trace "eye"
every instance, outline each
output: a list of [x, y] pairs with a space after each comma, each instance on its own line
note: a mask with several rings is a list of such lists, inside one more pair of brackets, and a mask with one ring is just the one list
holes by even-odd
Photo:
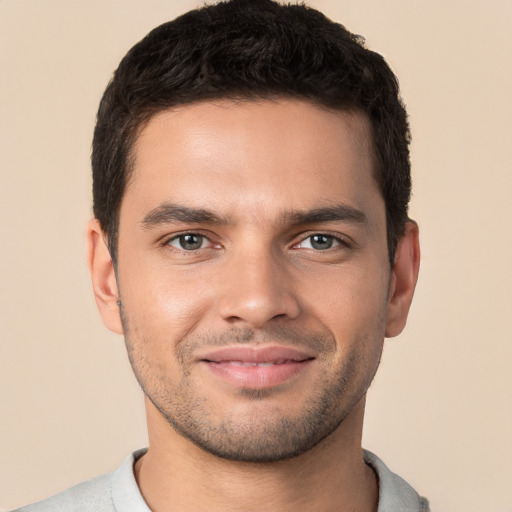
[[174, 237], [167, 242], [167, 244], [177, 249], [188, 251], [194, 251], [200, 249], [205, 248], [209, 246], [210, 242], [205, 236], [195, 233], [186, 233]]
[[336, 237], [331, 235], [321, 234], [314, 234], [309, 236], [297, 245], [301, 248], [312, 249], [319, 251], [330, 249], [337, 246], [341, 245], [341, 241]]

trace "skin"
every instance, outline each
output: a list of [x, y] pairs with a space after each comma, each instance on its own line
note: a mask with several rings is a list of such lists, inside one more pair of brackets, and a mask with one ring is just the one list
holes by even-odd
[[[134, 171], [121, 204], [117, 274], [112, 266], [103, 234], [96, 220], [89, 223], [89, 263], [98, 306], [108, 329], [124, 334], [132, 367], [145, 393], [150, 446], [147, 454], [136, 463], [135, 474], [143, 495], [152, 511], [197, 510], [376, 511], [378, 494], [375, 476], [361, 458], [361, 436], [366, 392], [377, 369], [385, 336], [397, 336], [405, 324], [417, 277], [419, 260], [417, 224], [408, 222], [391, 269], [388, 260], [384, 201], [374, 178], [369, 124], [362, 114], [329, 111], [299, 100], [236, 102], [222, 101], [190, 105], [156, 114], [141, 131], [134, 146]], [[302, 351], [310, 357], [297, 373], [277, 383], [238, 385], [215, 373], [203, 355], [224, 347], [262, 348], [278, 346]]]

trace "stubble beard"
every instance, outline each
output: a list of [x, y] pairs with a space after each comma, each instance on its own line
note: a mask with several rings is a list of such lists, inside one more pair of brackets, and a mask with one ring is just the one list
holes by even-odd
[[[128, 356], [136, 377], [144, 393], [175, 431], [208, 453], [221, 458], [243, 462], [264, 463], [282, 461], [298, 456], [309, 450], [326, 438], [341, 425], [357, 403], [363, 398], [376, 372], [380, 359], [380, 354], [371, 367], [361, 352], [352, 352], [339, 368], [327, 380], [325, 374], [319, 372], [313, 387], [316, 391], [304, 403], [299, 413], [293, 416], [283, 414], [274, 407], [269, 407], [265, 418], [248, 416], [242, 417], [235, 414], [218, 419], [212, 418], [207, 397], [198, 396], [187, 362], [194, 349], [205, 344], [223, 346], [236, 343], [249, 343], [255, 336], [253, 329], [235, 328], [219, 335], [187, 336], [178, 343], [175, 355], [182, 369], [181, 379], [175, 387], [171, 388], [166, 373], [155, 373], [163, 367], [147, 359], [144, 347], [150, 345], [150, 341], [137, 336], [134, 326], [129, 324], [121, 307]], [[303, 346], [313, 347], [326, 360], [336, 349], [336, 341], [331, 333], [306, 333], [279, 327], [270, 332], [266, 332], [261, 343], [268, 339], [283, 341], [294, 346], [300, 340]], [[242, 388], [237, 391], [237, 399], [247, 401], [260, 405], [271, 399], [276, 392], [272, 389], [252, 389]], [[365, 337], [355, 342], [367, 346], [376, 341]], [[139, 339], [138, 347], [131, 338], [133, 334]], [[266, 407], [257, 407], [261, 411]]]

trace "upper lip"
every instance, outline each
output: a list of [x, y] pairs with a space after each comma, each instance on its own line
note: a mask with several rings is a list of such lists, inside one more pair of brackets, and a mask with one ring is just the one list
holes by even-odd
[[314, 359], [313, 355], [296, 348], [283, 346], [228, 346], [202, 353], [198, 358], [200, 360], [219, 363], [230, 361], [239, 361], [245, 363], [260, 363], [282, 361], [293, 361], [297, 362]]

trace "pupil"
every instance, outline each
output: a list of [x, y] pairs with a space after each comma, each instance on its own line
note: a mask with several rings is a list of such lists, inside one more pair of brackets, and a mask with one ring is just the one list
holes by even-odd
[[312, 246], [316, 249], [329, 249], [332, 245], [332, 237], [328, 237], [324, 235], [313, 235], [312, 238]]
[[184, 235], [180, 237], [180, 244], [182, 248], [186, 250], [190, 250], [197, 249], [201, 247], [202, 239], [202, 237], [198, 235], [188, 234], [190, 235]]

